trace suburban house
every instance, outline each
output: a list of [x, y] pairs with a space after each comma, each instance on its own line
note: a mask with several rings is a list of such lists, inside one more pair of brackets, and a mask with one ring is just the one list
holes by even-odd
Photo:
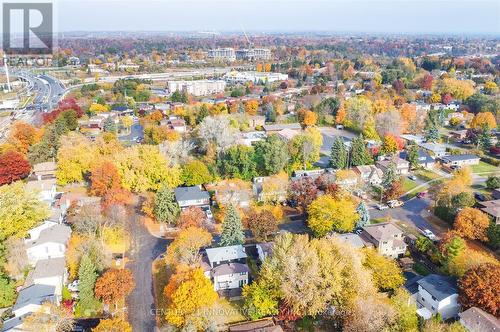
[[403, 134], [399, 136], [404, 140], [406, 145], [415, 144], [420, 144], [424, 142], [425, 140], [425, 138], [421, 135]]
[[56, 174], [57, 166], [55, 162], [42, 162], [44, 163], [40, 163], [33, 165], [32, 177], [39, 180], [44, 179], [51, 178], [55, 178]]
[[335, 174], [335, 183], [345, 189], [352, 189], [357, 186], [359, 180], [359, 176], [358, 175], [355, 171], [351, 170], [338, 170]]
[[392, 223], [386, 222], [387, 223], [382, 223], [364, 226], [360, 236], [365, 244], [374, 246], [381, 255], [393, 258], [400, 258], [405, 254], [407, 246], [404, 240], [404, 235], [402, 230]]
[[278, 133], [285, 129], [292, 130], [300, 132], [302, 128], [300, 124], [298, 123], [293, 123], [289, 124], [280, 124], [264, 125], [263, 127], [264, 131], [268, 134], [274, 133]]
[[265, 123], [266, 117], [264, 116], [255, 115], [253, 116], [248, 116], [247, 118], [249, 125], [250, 129], [251, 128], [261, 127], [265, 125]]
[[45, 285], [54, 286], [54, 292], [55, 298], [59, 303], [62, 299], [62, 290], [63, 286], [67, 281], [67, 276], [65, 257], [58, 258], [54, 258], [43, 260], [38, 261], [34, 269], [30, 271], [25, 282], [24, 287], [28, 287], [35, 284], [40, 285]]
[[[435, 164], [435, 159], [428, 153], [424, 150], [419, 148], [418, 153], [418, 158], [417, 162], [419, 166], [426, 169], [430, 169], [434, 168]], [[400, 153], [400, 157], [409, 161], [408, 151], [404, 151]]]
[[464, 154], [460, 155], [454, 155], [442, 156], [440, 159], [442, 163], [446, 166], [451, 167], [461, 167], [473, 165], [478, 165], [480, 161], [480, 157], [476, 155], [472, 154]]
[[383, 175], [383, 171], [375, 166], [376, 165], [363, 165], [359, 166], [355, 166], [353, 169], [365, 183], [367, 183], [371, 185], [380, 185], [382, 182]]
[[255, 143], [259, 141], [263, 140], [267, 137], [266, 133], [259, 131], [251, 131], [253, 132], [240, 133], [240, 137], [238, 141], [241, 145], [251, 146]]
[[262, 243], [256, 244], [256, 247], [258, 255], [260, 261], [263, 262], [265, 258], [269, 257], [272, 255], [274, 243], [272, 242], [264, 242], [266, 243]]
[[210, 205], [210, 196], [208, 192], [203, 190], [198, 186], [194, 186], [190, 187], [179, 187], [174, 189], [174, 193], [176, 200], [179, 205], [181, 209], [184, 209], [191, 206], [196, 206], [200, 207]]
[[288, 177], [283, 178], [280, 174], [276, 174], [278, 175], [263, 177], [254, 177], [253, 182], [252, 188], [255, 199], [259, 202], [273, 202], [280, 203], [286, 200], [287, 196], [288, 186]]
[[447, 154], [446, 150], [446, 146], [444, 144], [434, 143], [421, 143], [417, 145], [424, 150], [432, 156], [437, 157], [441, 157], [446, 155]]
[[440, 314], [443, 320], [456, 317], [460, 307], [458, 303], [458, 290], [456, 278], [434, 274], [430, 274], [417, 281], [418, 287], [418, 293], [416, 294], [417, 308], [417, 314], [423, 318], [428, 319], [437, 314]]
[[409, 162], [405, 160], [398, 157], [388, 160], [383, 160], [377, 161], [377, 166], [385, 173], [388, 168], [390, 167], [391, 163], [394, 163], [396, 167], [396, 173], [400, 175], [404, 175], [409, 173]]
[[27, 191], [35, 192], [39, 194], [38, 195], [39, 200], [46, 202], [51, 205], [55, 198], [57, 193], [56, 188], [56, 178], [45, 178], [47, 179], [40, 178], [42, 179], [32, 180], [27, 182], [25, 187]]
[[480, 209], [491, 217], [496, 224], [499, 225], [500, 223], [500, 199], [496, 199], [496, 200], [487, 201], [483, 202], [478, 202], [479, 205], [482, 206]]
[[468, 331], [475, 332], [496, 332], [500, 331], [500, 320], [494, 316], [486, 312], [481, 309], [476, 307], [472, 307], [458, 314], [460, 318], [460, 322]]
[[238, 289], [249, 282], [249, 269], [246, 263], [247, 255], [242, 245], [231, 246], [212, 248], [207, 248], [205, 251], [207, 255], [203, 257], [202, 266], [205, 272], [205, 276], [212, 280], [215, 290], [218, 291]]
[[252, 199], [252, 190], [248, 182], [240, 180], [223, 180], [218, 182], [214, 185], [206, 185], [207, 190], [213, 191], [216, 202], [220, 205], [226, 206], [233, 205], [242, 208], [247, 208], [250, 206]]
[[30, 264], [34, 265], [39, 261], [49, 259], [64, 257], [68, 242], [70, 237], [71, 231], [70, 227], [66, 225], [48, 222], [29, 231], [30, 237], [25, 240], [25, 246], [28, 259]]
[[463, 129], [465, 130], [461, 130], [449, 131], [449, 137], [456, 141], [460, 141], [464, 140], [467, 136], [467, 130]]

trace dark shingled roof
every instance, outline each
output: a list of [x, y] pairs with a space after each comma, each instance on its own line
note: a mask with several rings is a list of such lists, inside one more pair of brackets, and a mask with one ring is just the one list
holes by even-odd
[[476, 155], [472, 154], [464, 154], [460, 155], [454, 155], [442, 156], [441, 159], [445, 162], [449, 163], [450, 162], [456, 161], [460, 161], [476, 159], [480, 159], [480, 157]]
[[456, 278], [450, 277], [435, 274], [431, 274], [417, 281], [418, 284], [439, 301], [440, 301], [454, 294], [458, 293], [457, 284]]
[[178, 202], [180, 201], [193, 200], [198, 200], [209, 199], [210, 195], [206, 191], [202, 191], [199, 187], [195, 186], [191, 186], [193, 187], [179, 187], [175, 189], [174, 190], [175, 197]]
[[238, 273], [249, 272], [249, 268], [246, 264], [236, 263], [231, 263], [227, 264], [223, 264], [212, 269], [212, 275], [214, 276], [218, 276], [232, 274]]

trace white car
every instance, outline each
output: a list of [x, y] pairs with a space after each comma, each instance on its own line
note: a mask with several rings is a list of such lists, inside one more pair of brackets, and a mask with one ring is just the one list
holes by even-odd
[[399, 207], [404, 205], [405, 204], [401, 201], [397, 200], [392, 200], [388, 202], [388, 204], [390, 208], [394, 208]]
[[385, 204], [377, 204], [376, 206], [378, 210], [384, 210], [389, 208], [389, 206]]
[[423, 230], [423, 232], [424, 236], [433, 241], [436, 240], [436, 237], [434, 233], [428, 229], [427, 229]]

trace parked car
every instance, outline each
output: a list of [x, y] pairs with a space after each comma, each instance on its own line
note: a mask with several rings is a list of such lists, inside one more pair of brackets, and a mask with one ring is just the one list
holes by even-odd
[[417, 198], [422, 198], [426, 197], [427, 193], [425, 192], [420, 192], [417, 194]]
[[424, 236], [433, 241], [436, 240], [436, 237], [434, 233], [428, 229], [427, 229], [423, 230], [423, 232]]
[[394, 208], [399, 207], [404, 205], [404, 202], [403, 202], [399, 200], [392, 200], [388, 202], [387, 203], [390, 208]]
[[389, 208], [389, 206], [385, 204], [377, 204], [376, 206], [378, 210], [384, 210]]
[[479, 201], [486, 201], [487, 199], [485, 195], [477, 192], [475, 192], [474, 195], [475, 199]]
[[417, 179], [417, 176], [413, 175], [409, 175], [408, 178], [414, 181], [418, 180]]

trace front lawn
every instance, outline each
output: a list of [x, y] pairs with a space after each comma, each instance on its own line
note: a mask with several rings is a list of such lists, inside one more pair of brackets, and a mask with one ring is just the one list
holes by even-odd
[[419, 178], [426, 182], [436, 179], [440, 177], [440, 175], [430, 170], [425, 169], [422, 169], [415, 171], [415, 175]]
[[418, 186], [418, 184], [414, 181], [408, 178], [405, 178], [403, 182], [403, 189], [404, 193], [408, 192], [412, 190]]
[[478, 173], [495, 172], [500, 172], [499, 169], [499, 167], [480, 161], [478, 165], [474, 165], [472, 166], [472, 170], [474, 173]]

